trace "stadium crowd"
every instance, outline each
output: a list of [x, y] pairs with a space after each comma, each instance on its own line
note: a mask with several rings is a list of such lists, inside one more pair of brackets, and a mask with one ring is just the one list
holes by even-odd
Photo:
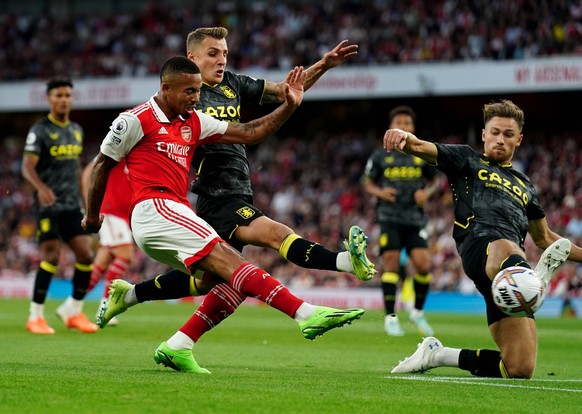
[[293, 65], [316, 61], [329, 46], [344, 38], [359, 45], [359, 55], [345, 64], [352, 65], [443, 61], [524, 59], [529, 57], [582, 53], [582, 1], [534, 0], [505, 1], [501, 0], [427, 0], [391, 2], [368, 0], [307, 1], [283, 1], [266, 0], [249, 2], [241, 1], [197, 2], [187, 7], [169, 7], [165, 4], [150, 2], [133, 11], [83, 12], [82, 2], [77, 2], [80, 9], [69, 13], [51, 13], [47, 9], [41, 14], [7, 12], [0, 14], [0, 80], [45, 79], [53, 75], [66, 73], [74, 78], [112, 76], [134, 76], [157, 75], [160, 63], [172, 55], [185, 54], [184, 34], [197, 27], [221, 25], [229, 28], [229, 67], [247, 71], [252, 68], [287, 69]]
[[[376, 242], [379, 232], [374, 213], [374, 200], [363, 192], [360, 181], [366, 159], [379, 141], [379, 132], [371, 129], [365, 132], [347, 131], [337, 134], [321, 132], [307, 139], [291, 136], [284, 139], [272, 139], [249, 149], [256, 205], [271, 217], [295, 228], [297, 232], [325, 245], [340, 250], [347, 231], [352, 224], [360, 225], [369, 235], [369, 256], [379, 265]], [[582, 154], [577, 147], [582, 138], [582, 134], [577, 132], [548, 137], [543, 134], [530, 133], [518, 152], [516, 166], [530, 176], [537, 187], [551, 227], [582, 245]], [[34, 237], [34, 221], [32, 211], [32, 194], [20, 176], [20, 164], [22, 153], [22, 139], [5, 139], [1, 144], [5, 162], [0, 165], [0, 187], [3, 195], [0, 202], [0, 277], [11, 278], [29, 276], [38, 264], [38, 250]], [[433, 255], [433, 270], [432, 289], [472, 293], [474, 289], [472, 282], [465, 276], [451, 236], [453, 221], [450, 192], [444, 180], [440, 193], [426, 208], [430, 238], [429, 245]], [[304, 269], [287, 262], [271, 249], [247, 246], [244, 253], [251, 261], [268, 270], [277, 278], [290, 287], [331, 286], [352, 287], [377, 285], [380, 281], [362, 282], [344, 273]], [[139, 252], [132, 263], [128, 276], [129, 280], [135, 282], [162, 272], [166, 269]], [[578, 287], [576, 294], [581, 295], [582, 268], [569, 263], [562, 269], [555, 291], [563, 292], [569, 282]], [[69, 278], [72, 274], [73, 258], [64, 253], [61, 268], [67, 269], [61, 277]], [[528, 257], [533, 263], [537, 262], [540, 252], [528, 238], [526, 245]], [[442, 142], [463, 142], [459, 137], [449, 136]]]

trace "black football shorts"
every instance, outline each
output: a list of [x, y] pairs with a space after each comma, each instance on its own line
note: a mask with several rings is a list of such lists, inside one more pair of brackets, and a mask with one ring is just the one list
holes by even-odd
[[196, 214], [210, 224], [226, 242], [239, 251], [247, 244], [237, 240], [234, 236], [234, 232], [238, 227], [247, 225], [259, 217], [264, 216], [262, 211], [252, 205], [252, 197], [246, 197], [241, 196], [237, 197], [213, 198], [199, 196], [196, 205]]
[[60, 212], [52, 212], [44, 211], [36, 214], [37, 223], [37, 239], [38, 243], [42, 243], [43, 241], [60, 239], [67, 243], [72, 238], [79, 235], [89, 235], [82, 227], [81, 224], [83, 217], [81, 210], [68, 210]]

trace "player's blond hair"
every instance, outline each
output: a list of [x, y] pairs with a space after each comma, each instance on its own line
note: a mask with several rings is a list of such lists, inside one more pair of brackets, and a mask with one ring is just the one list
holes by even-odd
[[510, 118], [515, 120], [518, 126], [520, 131], [523, 129], [524, 123], [524, 111], [511, 101], [506, 99], [496, 102], [484, 105], [483, 110], [483, 120], [485, 125], [494, 117]]
[[208, 36], [212, 37], [218, 40], [225, 39], [228, 34], [228, 30], [223, 27], [206, 27], [202, 28], [198, 28], [189, 33], [187, 37], [186, 44], [187, 51], [191, 51], [195, 46], [199, 44]]

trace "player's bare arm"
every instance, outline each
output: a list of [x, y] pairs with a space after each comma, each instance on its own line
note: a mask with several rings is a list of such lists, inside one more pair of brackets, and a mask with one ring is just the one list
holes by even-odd
[[[530, 220], [528, 224], [528, 231], [532, 239], [537, 247], [544, 250], [551, 244], [562, 237], [550, 229], [545, 218], [537, 220]], [[582, 262], [582, 248], [572, 243], [571, 247], [571, 251], [568, 259], [579, 263]]]
[[95, 162], [94, 159], [88, 163], [82, 171], [81, 176], [81, 188], [82, 196], [84, 201], [85, 209], [86, 211], [88, 204], [88, 194], [90, 182], [91, 175], [94, 167]]
[[100, 229], [103, 219], [102, 215], [100, 215], [100, 211], [111, 169], [115, 167], [118, 162], [100, 152], [94, 162], [93, 170], [90, 176], [88, 191], [87, 211], [85, 216], [82, 221], [82, 227], [86, 230], [93, 233], [97, 233]]
[[427, 180], [426, 186], [418, 190], [414, 193], [414, 197], [415, 201], [418, 206], [424, 206], [427, 200], [428, 200], [436, 194], [438, 190], [440, 185], [440, 181], [437, 175], [431, 179]]
[[49, 207], [55, 204], [57, 200], [57, 198], [53, 191], [44, 183], [38, 175], [36, 169], [39, 159], [37, 156], [24, 154], [21, 170], [22, 176], [34, 187], [37, 192], [38, 200], [41, 207]]
[[342, 41], [332, 49], [323, 55], [322, 59], [307, 69], [307, 77], [305, 85], [305, 90], [307, 90], [328, 70], [333, 68], [343, 63], [351, 57], [357, 55], [358, 45], [353, 44], [348, 46], [348, 39], [342, 40]]
[[82, 171], [83, 169], [80, 160], [77, 161], [78, 167], [78, 176], [79, 188], [81, 192], [81, 201], [83, 210], [86, 211], [87, 207], [87, 200], [83, 192], [83, 182]]
[[252, 121], [245, 123], [229, 123], [228, 127], [224, 135], [216, 142], [221, 143], [238, 143], [250, 145], [258, 143], [276, 132], [289, 118], [296, 109], [302, 103], [304, 92], [303, 87], [306, 75], [302, 67], [296, 67], [287, 75], [285, 86], [285, 102], [271, 113]]
[[416, 156], [431, 164], [435, 165], [437, 154], [437, 149], [435, 144], [430, 142], [418, 139], [414, 134], [396, 128], [394, 129], [388, 129], [383, 138], [383, 146], [388, 151], [398, 150], [407, 154]]
[[[304, 90], [307, 91], [326, 71], [335, 67], [341, 64], [351, 57], [357, 55], [358, 44], [347, 45], [349, 40], [345, 39], [329, 51], [325, 53], [321, 59], [306, 70], [306, 77]], [[284, 91], [283, 86], [285, 81], [278, 83], [266, 82], [264, 95], [261, 102], [264, 103], [275, 103], [282, 102], [284, 98]]]

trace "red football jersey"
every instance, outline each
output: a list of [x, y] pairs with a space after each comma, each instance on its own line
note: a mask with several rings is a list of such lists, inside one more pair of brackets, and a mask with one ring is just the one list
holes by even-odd
[[131, 208], [143, 200], [154, 198], [164, 198], [173, 200], [190, 206], [187, 196], [190, 164], [197, 145], [213, 143], [218, 140], [225, 132], [228, 126], [227, 122], [217, 120], [205, 114], [195, 111], [187, 118], [177, 117], [170, 121], [159, 107], [152, 96], [149, 101], [123, 113], [114, 121], [100, 148], [102, 153], [118, 161], [125, 156], [133, 196], [131, 203]]
[[129, 216], [131, 203], [132, 191], [129, 180], [128, 174], [128, 170], [126, 166], [125, 159], [121, 159], [118, 165], [111, 170], [106, 190], [100, 212], [103, 214], [110, 214], [124, 219], [129, 222]]

